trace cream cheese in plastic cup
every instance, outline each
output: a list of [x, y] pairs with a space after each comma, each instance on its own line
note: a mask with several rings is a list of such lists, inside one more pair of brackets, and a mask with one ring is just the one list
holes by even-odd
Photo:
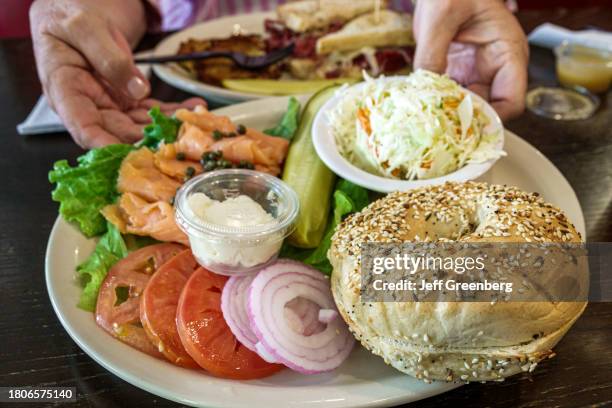
[[180, 188], [175, 199], [175, 217], [177, 224], [188, 236], [193, 254], [199, 264], [213, 272], [227, 276], [251, 274], [276, 260], [284, 240], [295, 228], [295, 221], [299, 211], [299, 200], [295, 192], [281, 180], [265, 173], [242, 169], [227, 169], [205, 173], [191, 179]]

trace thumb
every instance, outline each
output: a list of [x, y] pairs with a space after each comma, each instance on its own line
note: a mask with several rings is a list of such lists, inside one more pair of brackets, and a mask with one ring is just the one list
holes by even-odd
[[439, 73], [444, 73], [447, 65], [447, 57], [450, 45], [458, 30], [460, 25], [459, 19], [454, 15], [450, 8], [450, 4], [446, 7], [443, 1], [434, 1], [429, 0], [417, 2], [417, 7], [415, 11], [415, 15], [414, 34], [416, 42], [416, 47], [414, 59], [414, 69], [425, 69]]
[[85, 56], [88, 62], [100, 77], [104, 79], [113, 91], [127, 96], [131, 99], [138, 100], [144, 99], [150, 92], [150, 85], [134, 63], [132, 53], [126, 39], [115, 27], [100, 19], [83, 19], [67, 26], [64, 34], [70, 44]]

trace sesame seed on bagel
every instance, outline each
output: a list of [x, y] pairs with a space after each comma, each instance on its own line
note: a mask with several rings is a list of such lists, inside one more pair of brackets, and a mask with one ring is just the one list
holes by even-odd
[[361, 248], [363, 243], [446, 242], [523, 243], [578, 243], [582, 241], [580, 234], [564, 213], [557, 207], [548, 203], [537, 193], [528, 193], [514, 187], [475, 182], [466, 182], [424, 187], [404, 192], [394, 192], [372, 203], [361, 212], [351, 215], [339, 225], [333, 237], [328, 256], [333, 267], [331, 282], [334, 298], [341, 314], [358, 340], [368, 349], [402, 372], [424, 380], [469, 381], [503, 380], [507, 376], [535, 369], [538, 362], [553, 355], [552, 349], [580, 315], [586, 306], [586, 302], [451, 302], [364, 302], [361, 298]]

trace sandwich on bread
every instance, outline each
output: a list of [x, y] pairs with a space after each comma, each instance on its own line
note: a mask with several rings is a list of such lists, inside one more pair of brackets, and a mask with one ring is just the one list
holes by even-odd
[[295, 44], [294, 54], [287, 64], [291, 75], [299, 79], [312, 79], [346, 77], [360, 78], [363, 70], [374, 76], [397, 73], [408, 70], [411, 64], [414, 43], [411, 17], [388, 9], [385, 1], [380, 2], [381, 9], [377, 10], [377, 0], [308, 0], [283, 4], [277, 8], [278, 21], [266, 21], [268, 51], [281, 48], [291, 43]]

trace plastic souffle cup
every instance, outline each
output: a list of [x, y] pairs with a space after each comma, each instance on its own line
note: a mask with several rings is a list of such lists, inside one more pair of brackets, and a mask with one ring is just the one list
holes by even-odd
[[[251, 274], [257, 271], [276, 260], [284, 239], [294, 231], [295, 221], [299, 211], [299, 200], [296, 193], [280, 179], [264, 173], [251, 170], [237, 169], [227, 169], [205, 173], [191, 179], [180, 188], [175, 199], [175, 218], [178, 226], [188, 235], [192, 251], [199, 264], [213, 272], [227, 276]], [[242, 195], [248, 196], [273, 217], [274, 221], [259, 225], [241, 226], [227, 226], [208, 222], [197, 216], [190, 206], [189, 197], [196, 193], [203, 193], [211, 199], [221, 202]], [[241, 214], [229, 214], [240, 220]]]

